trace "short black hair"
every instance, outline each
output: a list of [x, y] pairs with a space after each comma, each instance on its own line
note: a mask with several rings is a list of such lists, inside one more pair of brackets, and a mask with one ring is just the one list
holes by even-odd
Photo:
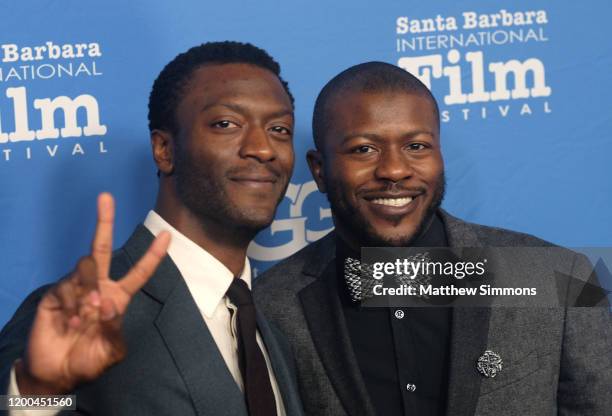
[[251, 44], [231, 41], [205, 43], [194, 47], [178, 55], [164, 67], [154, 82], [149, 98], [149, 109], [148, 118], [150, 131], [157, 129], [170, 131], [176, 133], [178, 129], [175, 114], [177, 106], [184, 93], [184, 89], [189, 82], [194, 71], [200, 67], [206, 65], [239, 63], [250, 64], [268, 70], [277, 76], [288, 95], [293, 106], [294, 100], [287, 83], [280, 75], [280, 66], [266, 51]]
[[323, 150], [323, 142], [325, 133], [327, 129], [331, 109], [328, 105], [331, 99], [341, 94], [352, 92], [402, 92], [424, 96], [431, 99], [439, 126], [440, 122], [438, 105], [430, 90], [416, 77], [405, 70], [391, 64], [383, 62], [374, 61], [360, 64], [351, 67], [338, 74], [324, 86], [316, 99], [312, 122], [312, 127], [315, 145], [319, 150]]

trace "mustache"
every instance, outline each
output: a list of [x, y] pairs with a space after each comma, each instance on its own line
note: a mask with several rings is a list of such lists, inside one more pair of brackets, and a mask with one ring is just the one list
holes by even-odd
[[373, 187], [365, 188], [360, 189], [357, 193], [359, 196], [377, 193], [384, 193], [397, 194], [409, 192], [412, 193], [427, 193], [427, 188], [423, 186], [405, 186], [397, 182], [390, 182], [382, 186]]

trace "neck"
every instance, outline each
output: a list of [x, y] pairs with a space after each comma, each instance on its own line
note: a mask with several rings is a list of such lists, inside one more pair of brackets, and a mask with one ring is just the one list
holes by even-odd
[[196, 216], [182, 204], [169, 203], [167, 199], [159, 196], [155, 206], [155, 211], [166, 221], [181, 233], [212, 255], [230, 270], [234, 276], [239, 276], [243, 270], [248, 246], [255, 234], [250, 230], [239, 229], [217, 221], [203, 219]]
[[414, 235], [406, 241], [404, 241], [399, 245], [394, 244], [384, 241], [367, 240], [367, 237], [356, 234], [342, 223], [340, 223], [335, 217], [334, 220], [336, 234], [347, 248], [355, 253], [360, 253], [362, 247], [391, 247], [395, 246], [400, 247], [405, 247], [422, 246], [422, 239], [428, 232], [434, 220], [435, 214], [434, 212], [433, 214], [424, 219], [417, 229]]

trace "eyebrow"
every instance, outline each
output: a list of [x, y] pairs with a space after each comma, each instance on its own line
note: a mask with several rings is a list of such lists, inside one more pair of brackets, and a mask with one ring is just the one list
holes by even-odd
[[[343, 137], [343, 143], [356, 138], [364, 138], [376, 141], [383, 141], [383, 136], [373, 133], [352, 133]], [[435, 134], [428, 130], [419, 129], [421, 130], [416, 130], [407, 132], [402, 135], [402, 137], [407, 138], [414, 137], [423, 134], [428, 135], [435, 139]]]
[[[204, 112], [214, 107], [225, 107], [233, 111], [243, 114], [249, 111], [247, 108], [238, 104], [228, 103], [212, 103], [202, 107], [201, 112]], [[277, 118], [285, 116], [289, 116], [294, 117], [294, 112], [290, 109], [285, 108], [271, 113], [266, 116], [269, 118]]]

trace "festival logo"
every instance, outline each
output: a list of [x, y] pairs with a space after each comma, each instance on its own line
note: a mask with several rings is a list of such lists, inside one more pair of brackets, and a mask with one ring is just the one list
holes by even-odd
[[[103, 52], [98, 42], [58, 44], [52, 41], [47, 41], [40, 45], [19, 45], [15, 43], [0, 44], [0, 83], [1, 87], [0, 97], [0, 160], [8, 162], [15, 159], [24, 160], [36, 160], [42, 157], [53, 158], [59, 154], [77, 156], [85, 154], [86, 150], [101, 153], [108, 152], [102, 139], [106, 135], [107, 129], [100, 117], [100, 109], [96, 97], [85, 91], [75, 95], [40, 96], [36, 91], [49, 89], [47, 84], [53, 82], [59, 85], [65, 79], [103, 76], [98, 64]], [[80, 141], [73, 139], [67, 142], [59, 139], [88, 137], [95, 136], [97, 140]]]
[[[553, 91], [547, 81], [545, 64], [539, 56], [523, 56], [523, 49], [532, 51], [545, 46], [549, 40], [546, 33], [546, 28], [549, 22], [546, 10], [512, 11], [501, 9], [494, 13], [481, 13], [474, 11], [465, 11], [455, 16], [443, 16], [439, 14], [434, 17], [398, 16], [396, 20], [396, 51], [399, 55], [397, 65], [416, 76], [436, 94], [443, 94], [439, 103], [441, 120], [445, 123], [475, 119], [480, 120], [551, 113], [550, 97]], [[494, 50], [495, 60], [487, 58]], [[522, 48], [524, 45], [537, 45], [537, 47]], [[500, 55], [506, 58], [500, 61]]]
[[[327, 206], [325, 199], [320, 195], [314, 180], [301, 184], [290, 183], [285, 196], [289, 201], [288, 217], [278, 219], [280, 212], [269, 228], [269, 232], [273, 236], [278, 233], [285, 234], [286, 242], [275, 245], [264, 245], [259, 243], [257, 239], [250, 244], [247, 255], [254, 260], [264, 262], [279, 261], [291, 255], [311, 243], [318, 240], [331, 231], [333, 227], [325, 228], [321, 230], [312, 230], [307, 227], [307, 219], [318, 217], [318, 221], [326, 221], [331, 223], [331, 211]], [[326, 204], [317, 206], [319, 212], [306, 212], [305, 205], [308, 199], [316, 195]], [[258, 270], [253, 270], [255, 276]]]

